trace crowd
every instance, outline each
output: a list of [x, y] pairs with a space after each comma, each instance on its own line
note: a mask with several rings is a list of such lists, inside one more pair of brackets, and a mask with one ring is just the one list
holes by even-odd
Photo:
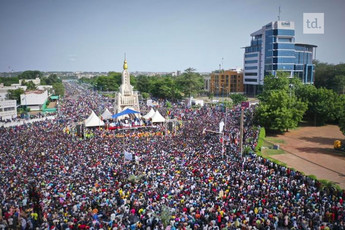
[[[243, 156], [239, 152], [239, 127], [240, 107], [227, 111], [220, 108], [204, 107], [197, 110], [176, 106], [170, 109], [159, 108], [161, 113], [182, 120], [182, 125], [176, 134], [141, 136], [135, 135], [138, 130], [126, 130], [121, 138], [109, 137], [109, 130], [94, 130], [92, 137], [84, 139], [69, 135], [62, 131], [67, 125], [85, 119], [91, 109], [100, 111], [111, 103], [104, 98], [78, 85], [69, 82], [66, 86], [66, 97], [60, 106], [59, 117], [53, 121], [46, 121], [7, 128], [0, 128], [0, 229], [171, 229], [345, 229], [345, 192], [321, 188], [317, 182], [301, 174], [257, 156], [253, 153]], [[258, 129], [253, 128], [251, 116], [254, 111], [250, 108], [245, 110], [244, 137], [245, 144], [254, 149], [258, 135]], [[218, 131], [219, 121], [226, 122], [224, 130], [226, 142], [224, 147], [219, 134], [208, 131]], [[132, 153], [133, 159], [129, 160], [124, 157], [125, 152]]]

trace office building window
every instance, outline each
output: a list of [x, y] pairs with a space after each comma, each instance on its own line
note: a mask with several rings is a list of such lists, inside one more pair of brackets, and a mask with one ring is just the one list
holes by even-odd
[[278, 38], [278, 42], [292, 42], [292, 38]]
[[274, 44], [273, 45], [273, 49], [290, 49], [294, 50], [294, 44], [290, 43], [276, 43]]
[[257, 79], [245, 79], [245, 82], [257, 82]]
[[273, 35], [280, 35], [291, 36], [295, 36], [295, 31], [293, 30], [275, 29], [273, 31]]
[[258, 53], [249, 53], [244, 55], [246, 56], [244, 57], [248, 58], [253, 57], [257, 57], [258, 55]]
[[5, 110], [3, 111], [12, 111], [16, 108], [12, 107], [8, 107], [3, 109]]
[[285, 57], [292, 56], [290, 57], [295, 56], [295, 51], [293, 50], [276, 50], [274, 51], [273, 52], [273, 56], [287, 56]]
[[257, 76], [257, 73], [255, 72], [253, 73], [245, 73], [245, 76]]
[[257, 66], [245, 66], [245, 70], [252, 70], [257, 69]]
[[257, 63], [259, 61], [255, 60], [247, 60], [246, 59], [245, 64]]

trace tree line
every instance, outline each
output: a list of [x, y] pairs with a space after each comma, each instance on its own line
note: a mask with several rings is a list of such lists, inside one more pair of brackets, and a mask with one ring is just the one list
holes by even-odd
[[339, 94], [332, 89], [328, 89], [324, 87], [317, 88], [315, 85], [310, 85], [304, 84], [297, 78], [289, 78], [285, 73], [281, 72], [275, 76], [271, 75], [265, 76], [263, 93], [259, 95], [260, 103], [255, 113], [255, 118], [258, 124], [270, 131], [277, 131], [282, 132], [295, 127], [302, 121], [307, 121], [315, 125], [323, 125], [327, 123], [338, 124], [343, 132], [345, 132], [345, 122], [344, 118], [345, 114], [345, 95]]
[[[158, 98], [168, 99], [173, 101], [185, 97], [196, 96], [202, 91], [203, 87], [203, 79], [200, 74], [195, 72], [195, 69], [191, 68], [187, 68], [181, 76], [173, 76], [169, 75], [161, 76], [152, 76], [140, 75], [137, 77], [131, 76], [130, 79], [131, 85], [133, 85], [135, 90], [140, 91], [141, 95], [145, 98], [151, 97]], [[82, 78], [80, 79], [82, 82], [89, 83], [96, 89], [103, 91], [118, 91], [119, 87], [121, 84], [121, 78], [122, 74], [114, 72], [109, 72], [107, 76], [101, 76], [90, 78]]]
[[335, 64], [330, 64], [322, 62], [316, 60], [315, 62], [314, 60], [315, 70], [315, 80], [314, 85], [318, 88], [319, 88], [323, 87], [327, 89], [331, 89], [335, 92], [339, 94], [345, 94], [345, 63]]

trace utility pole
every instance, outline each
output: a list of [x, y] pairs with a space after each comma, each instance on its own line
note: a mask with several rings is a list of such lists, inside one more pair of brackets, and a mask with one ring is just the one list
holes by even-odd
[[243, 156], [243, 121], [244, 111], [242, 107], [241, 109], [240, 124], [240, 152], [242, 158]]

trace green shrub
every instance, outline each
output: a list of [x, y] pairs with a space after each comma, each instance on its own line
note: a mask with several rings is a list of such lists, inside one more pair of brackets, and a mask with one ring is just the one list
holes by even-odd
[[308, 175], [308, 177], [314, 180], [317, 180], [317, 177], [314, 175]]
[[169, 208], [169, 206], [168, 208], [165, 204], [162, 208], [160, 215], [161, 216], [159, 216], [165, 228], [166, 227], [169, 225], [169, 224], [171, 216], [171, 212]]
[[135, 183], [137, 181], [137, 177], [136, 176], [132, 174], [132, 175], [129, 176], [127, 180], [132, 183]]
[[262, 128], [260, 128], [259, 136], [258, 139], [257, 146], [255, 148], [255, 152], [257, 152], [261, 151], [261, 148], [263, 144], [264, 140], [266, 136], [265, 129], [263, 126]]

